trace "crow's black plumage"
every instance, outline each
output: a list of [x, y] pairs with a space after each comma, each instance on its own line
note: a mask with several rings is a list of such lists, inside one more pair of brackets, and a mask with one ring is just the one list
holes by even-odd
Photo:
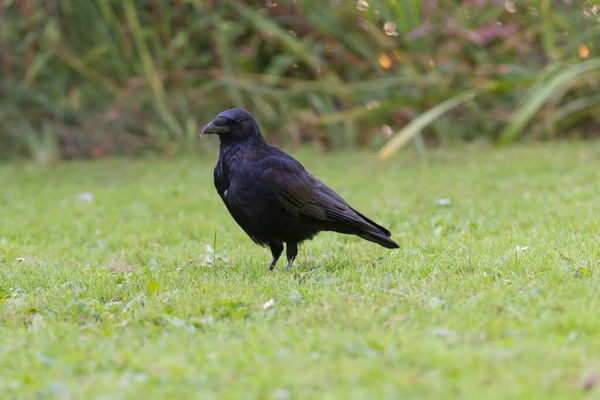
[[251, 114], [239, 107], [221, 113], [202, 130], [202, 134], [218, 134], [220, 139], [219, 159], [214, 170], [214, 183], [217, 191], [233, 218], [254, 242], [263, 246], [269, 246], [273, 257], [268, 270], [273, 269], [283, 251], [285, 242], [289, 269], [297, 254], [298, 244], [313, 237], [321, 231], [333, 231], [345, 234], [353, 234], [388, 248], [399, 248], [398, 244], [390, 239], [391, 232], [369, 219], [351, 207], [331, 189], [307, 171], [299, 162], [283, 151], [266, 143], [257, 124]]

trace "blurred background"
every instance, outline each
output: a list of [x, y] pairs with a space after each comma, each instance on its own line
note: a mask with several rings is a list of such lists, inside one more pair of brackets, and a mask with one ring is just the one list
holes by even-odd
[[198, 131], [224, 108], [243, 107], [255, 115], [268, 141], [291, 150], [306, 144], [324, 151], [364, 148], [386, 158], [406, 145], [422, 148], [478, 140], [502, 145], [517, 140], [537, 140], [594, 138], [600, 131], [600, 1], [550, 0], [281, 0], [251, 1], [187, 0], [0, 0], [0, 159], [27, 158], [46, 163], [64, 159], [155, 155], [166, 156], [205, 151], [217, 141], [197, 141]]

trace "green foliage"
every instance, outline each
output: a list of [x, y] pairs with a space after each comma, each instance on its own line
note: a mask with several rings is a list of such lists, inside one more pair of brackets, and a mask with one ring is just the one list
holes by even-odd
[[[554, 96], [556, 97], [562, 87], [566, 85], [571, 84], [580, 76], [591, 71], [600, 69], [600, 58], [590, 59], [560, 71], [549, 79], [539, 83], [539, 87], [533, 88], [526, 98], [518, 112], [513, 119], [501, 134], [500, 142], [503, 143], [511, 142], [527, 124], [543, 104]], [[553, 123], [559, 122], [554, 118]], [[596, 95], [592, 98], [596, 99]], [[596, 103], [599, 107], [600, 103]]]
[[599, 397], [600, 299], [598, 184], [598, 144], [560, 144], [494, 149], [477, 147], [429, 152], [426, 164], [413, 153], [382, 166], [371, 154], [348, 152], [322, 157], [307, 148], [297, 157], [359, 210], [390, 228], [402, 247], [394, 252], [355, 237], [324, 233], [302, 247], [292, 270], [266, 271], [270, 253], [252, 243], [234, 222], [211, 185], [215, 154], [203, 160], [186, 156], [175, 160], [117, 160], [64, 163], [50, 167], [11, 164], [0, 166], [0, 351], [0, 391], [5, 399], [156, 399], [160, 398], [327, 399], [590, 399]]
[[472, 90], [468, 92], [462, 93], [439, 104], [416, 118], [405, 127], [382, 148], [380, 152], [380, 156], [382, 159], [386, 159], [398, 149], [402, 147], [421, 132], [423, 128], [430, 124], [446, 112], [467, 101], [474, 99], [481, 91], [477, 92]]
[[[392, 132], [399, 132], [395, 143], [407, 144], [409, 136], [424, 144], [446, 144], [451, 141], [484, 138], [505, 143], [523, 136], [550, 137], [598, 131], [597, 68], [584, 68], [598, 56], [600, 5], [587, 1], [519, 1], [449, 0], [267, 1], [60, 0], [40, 1], [1, 1], [0, 112], [0, 157], [27, 154], [39, 160], [144, 153], [175, 154], [197, 148], [194, 139], [200, 127], [225, 107], [242, 106], [254, 113], [273, 142], [295, 146], [308, 141], [325, 148], [342, 148], [360, 145], [379, 149]], [[441, 111], [438, 106], [466, 91], [482, 89], [486, 92], [475, 100]], [[418, 129], [410, 122], [431, 109], [437, 117], [419, 121]]]

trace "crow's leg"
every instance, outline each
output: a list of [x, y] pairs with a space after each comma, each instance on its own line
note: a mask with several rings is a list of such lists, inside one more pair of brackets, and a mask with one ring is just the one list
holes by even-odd
[[288, 262], [287, 267], [288, 271], [297, 255], [298, 251], [298, 244], [295, 242], [287, 242], [286, 245], [286, 254]]
[[283, 251], [284, 247], [282, 242], [270, 242], [269, 244], [272, 255], [273, 258], [268, 267], [268, 270], [271, 271], [273, 270], [275, 266]]

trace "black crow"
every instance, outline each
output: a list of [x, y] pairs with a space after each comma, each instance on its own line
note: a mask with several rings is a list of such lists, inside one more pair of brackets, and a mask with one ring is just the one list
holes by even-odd
[[202, 134], [218, 134], [220, 139], [219, 159], [214, 170], [214, 185], [228, 210], [238, 224], [254, 242], [262, 246], [269, 246], [273, 257], [267, 269], [273, 270], [286, 244], [286, 252], [289, 270], [297, 254], [300, 243], [313, 237], [321, 231], [332, 231], [344, 234], [353, 234], [387, 248], [399, 248], [398, 244], [390, 239], [390, 232], [348, 205], [340, 196], [318, 179], [306, 171], [300, 163], [285, 152], [266, 143], [256, 122], [250, 113], [239, 107], [222, 112], [202, 130]]

